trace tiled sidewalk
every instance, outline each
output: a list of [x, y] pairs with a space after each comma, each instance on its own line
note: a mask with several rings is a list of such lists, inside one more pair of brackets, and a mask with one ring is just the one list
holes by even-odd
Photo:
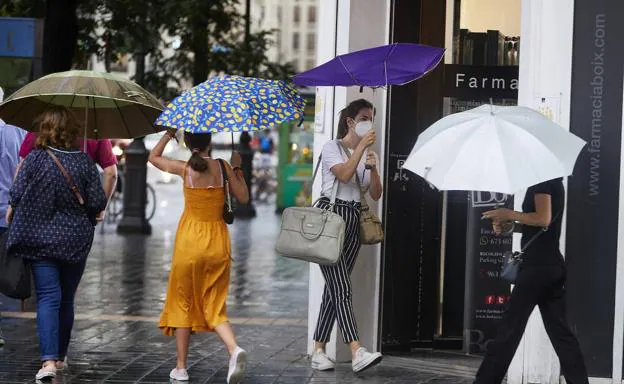
[[[299, 384], [308, 383], [394, 383], [470, 383], [477, 360], [464, 359], [432, 361], [388, 357], [377, 367], [356, 375], [352, 373], [349, 363], [340, 364], [335, 372], [316, 372], [309, 368], [309, 361], [304, 352], [306, 347], [306, 327], [294, 325], [246, 325], [235, 326], [239, 344], [249, 352], [249, 364], [247, 374], [242, 382], [252, 384], [285, 383]], [[70, 350], [69, 370], [59, 375], [53, 383], [169, 383], [168, 373], [175, 365], [175, 339], [162, 336], [155, 323], [148, 321], [91, 320], [77, 320]], [[39, 364], [35, 321], [31, 319], [8, 318], [2, 322], [8, 344], [0, 351], [0, 383], [32, 383]], [[228, 359], [224, 347], [214, 334], [198, 334], [192, 340], [189, 369], [192, 383], [225, 383]]]
[[[164, 300], [175, 231], [182, 205], [179, 183], [167, 185], [157, 185], [158, 211], [152, 223], [154, 232], [151, 237], [116, 235], [114, 227], [106, 227], [103, 235], [99, 230], [76, 299], [76, 322], [70, 352], [70, 370], [59, 376], [53, 383], [169, 383], [168, 373], [175, 364], [175, 339], [162, 336], [157, 327], [157, 322]], [[272, 249], [281, 223], [272, 206], [258, 205], [258, 218], [248, 221], [238, 220], [230, 227], [233, 253], [232, 279], [227, 308], [241, 344], [250, 354], [249, 368], [243, 384], [284, 383], [302, 384], [307, 383], [470, 383], [479, 359], [451, 356], [416, 358], [386, 357], [381, 365], [362, 374], [354, 375], [348, 363], [340, 364], [335, 372], [313, 372], [305, 353], [307, 344], [308, 266], [304, 263], [278, 257]], [[27, 312], [19, 312], [19, 302], [0, 297], [0, 310], [5, 318], [1, 324], [8, 344], [0, 350], [0, 383], [32, 383], [39, 365], [34, 300], [27, 302]], [[225, 383], [228, 359], [224, 348], [214, 334], [193, 337], [190, 358], [191, 383]]]

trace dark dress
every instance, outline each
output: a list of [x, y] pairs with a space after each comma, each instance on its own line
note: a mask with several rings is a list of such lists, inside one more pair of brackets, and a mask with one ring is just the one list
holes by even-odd
[[70, 152], [51, 149], [71, 176], [75, 184], [85, 200], [85, 204], [81, 206], [58, 166], [45, 150], [38, 149], [31, 152], [25, 159], [10, 192], [10, 203], [14, 210], [14, 216], [6, 246], [11, 253], [29, 260], [53, 260], [72, 263], [82, 261], [89, 253], [93, 239], [97, 214], [106, 208], [106, 199], [97, 168], [87, 154], [78, 151]]

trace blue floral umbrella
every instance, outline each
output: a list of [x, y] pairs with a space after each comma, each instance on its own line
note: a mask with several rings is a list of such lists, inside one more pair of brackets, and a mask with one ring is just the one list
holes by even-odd
[[268, 129], [286, 121], [302, 119], [305, 101], [293, 87], [283, 81], [253, 78], [238, 76], [219, 76], [214, 77], [182, 94], [171, 102], [156, 121], [155, 125], [183, 130], [187, 132], [198, 133], [238, 132]]

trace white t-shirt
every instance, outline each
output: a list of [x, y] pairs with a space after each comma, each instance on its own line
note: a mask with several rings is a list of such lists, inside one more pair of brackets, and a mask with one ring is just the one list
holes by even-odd
[[[330, 198], [332, 193], [333, 184], [336, 177], [331, 171], [332, 167], [339, 164], [343, 164], [347, 162], [348, 158], [341, 148], [338, 141], [328, 141], [324, 146], [322, 150], [322, 188], [321, 195]], [[337, 199], [350, 202], [353, 201], [360, 202], [361, 198], [361, 194], [354, 175], [349, 183], [339, 183], [337, 195]], [[357, 168], [357, 173], [363, 186], [368, 186], [370, 183], [370, 170], [365, 170], [365, 156], [363, 156]]]

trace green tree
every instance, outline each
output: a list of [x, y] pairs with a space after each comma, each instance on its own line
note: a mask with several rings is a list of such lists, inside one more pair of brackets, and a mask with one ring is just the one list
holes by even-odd
[[[107, 71], [111, 71], [111, 66], [119, 57], [132, 56], [137, 65], [134, 80], [156, 95], [168, 99], [174, 96], [182, 85], [180, 79], [189, 79], [196, 85], [206, 80], [211, 72], [284, 79], [294, 74], [293, 66], [271, 62], [265, 53], [273, 43], [274, 31], [262, 31], [244, 36], [245, 25], [243, 16], [238, 10], [239, 0], [19, 0], [14, 0], [0, 7], [0, 14], [5, 16], [46, 18], [44, 57], [46, 73], [74, 68], [86, 69], [92, 55], [97, 55], [104, 63]], [[179, 41], [171, 56], [165, 56], [164, 49], [170, 48], [174, 39]]]
[[286, 80], [295, 74], [295, 70], [291, 63], [281, 64], [270, 61], [267, 55], [267, 51], [275, 44], [274, 36], [277, 30], [266, 30], [250, 34], [246, 42], [241, 33], [233, 34], [230, 38], [225, 39], [224, 43], [211, 51], [210, 60], [213, 64], [216, 71], [239, 75], [275, 79], [282, 79]]

